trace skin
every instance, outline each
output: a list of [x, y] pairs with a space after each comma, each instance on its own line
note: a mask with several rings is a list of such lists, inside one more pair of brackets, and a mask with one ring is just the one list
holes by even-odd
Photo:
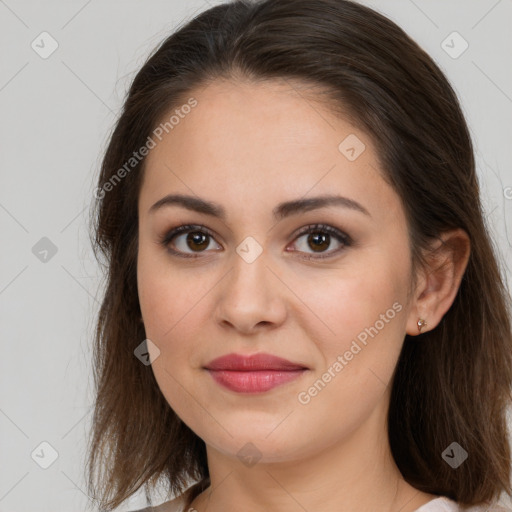
[[[349, 122], [334, 115], [282, 80], [258, 84], [236, 81], [217, 81], [190, 94], [199, 102], [149, 153], [139, 200], [138, 290], [146, 335], [161, 351], [151, 365], [160, 389], [175, 412], [206, 444], [212, 486], [196, 498], [191, 506], [198, 511], [281, 511], [320, 510], [324, 512], [383, 511], [411, 512], [436, 497], [419, 491], [404, 481], [390, 453], [386, 425], [391, 379], [406, 334], [418, 335], [417, 318], [427, 319], [423, 332], [435, 328], [453, 301], [470, 252], [467, 237], [460, 229], [444, 234], [445, 244], [432, 259], [432, 267], [418, 271], [417, 288], [411, 289], [412, 275], [406, 217], [398, 195], [381, 177], [377, 155], [369, 137]], [[241, 394], [222, 388], [203, 367], [213, 359], [232, 352], [243, 354], [267, 352], [309, 367], [300, 378], [261, 394]], [[357, 336], [397, 303], [402, 307], [307, 405], [299, 402], [298, 394], [308, 390], [351, 345]], [[280, 202], [337, 193], [361, 204], [370, 215], [338, 205], [304, 212], [276, 221], [271, 210]], [[191, 195], [223, 205], [226, 211], [225, 221], [172, 204], [150, 213], [150, 206], [171, 192]], [[160, 241], [170, 229], [183, 224], [201, 224], [215, 234], [202, 245], [187, 240], [186, 232], [175, 238], [170, 247], [199, 257], [193, 259], [172, 255]], [[350, 235], [354, 244], [345, 247], [332, 236], [318, 253], [309, 234], [295, 235], [298, 229], [316, 222], [332, 226]], [[355, 161], [349, 161], [337, 148], [349, 134], [355, 134], [367, 147]], [[264, 251], [250, 264], [235, 250], [247, 236], [252, 236]], [[236, 454], [249, 441], [256, 447], [260, 460], [249, 468]], [[322, 254], [332, 254], [327, 259], [305, 260]]]

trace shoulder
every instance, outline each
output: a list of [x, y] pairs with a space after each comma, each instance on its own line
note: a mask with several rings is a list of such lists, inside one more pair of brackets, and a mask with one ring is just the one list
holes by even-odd
[[[472, 507], [468, 509], [467, 510], [468, 512], [512, 512], [512, 509], [504, 507], [500, 505], [496, 504], [492, 504], [490, 505], [481, 505]], [[461, 508], [460, 510], [466, 510]]]
[[492, 503], [487, 505], [483, 504], [481, 505], [476, 505], [467, 509], [460, 508], [461, 511], [474, 512], [512, 512], [512, 509], [503, 506], [496, 503]]
[[160, 505], [156, 506], [151, 506], [141, 509], [131, 512], [187, 512], [185, 509], [192, 491], [192, 488], [190, 488], [182, 494], [174, 499], [170, 501], [165, 502]]
[[477, 505], [466, 508], [454, 501], [446, 497], [439, 497], [427, 503], [415, 511], [418, 512], [512, 512], [512, 509], [506, 508], [497, 504], [483, 505]]
[[[497, 504], [485, 505], [479, 505], [468, 508], [461, 508], [456, 502], [444, 497], [440, 497], [429, 502], [415, 511], [418, 512], [512, 512], [512, 509]], [[189, 512], [185, 509], [191, 495], [194, 485], [181, 495], [172, 500], [155, 507], [148, 507], [131, 512]]]

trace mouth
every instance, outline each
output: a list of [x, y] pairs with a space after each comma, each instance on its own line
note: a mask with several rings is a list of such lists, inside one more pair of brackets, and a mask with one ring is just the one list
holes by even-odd
[[232, 391], [243, 393], [259, 393], [267, 391], [296, 379], [303, 375], [309, 368], [299, 363], [295, 363], [269, 354], [257, 354], [250, 356], [245, 356], [237, 354], [228, 354], [212, 361], [204, 367], [216, 383]]

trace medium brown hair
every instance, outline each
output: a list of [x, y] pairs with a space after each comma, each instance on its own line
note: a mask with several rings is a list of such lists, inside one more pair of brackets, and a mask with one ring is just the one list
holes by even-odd
[[[220, 78], [244, 77], [247, 81], [286, 80], [318, 86], [328, 92], [328, 108], [351, 118], [374, 142], [384, 175], [399, 196], [407, 218], [412, 262], [418, 266], [429, 243], [451, 228], [463, 228], [469, 236], [472, 250], [456, 299], [438, 326], [416, 338], [407, 335], [394, 373], [388, 419], [389, 439], [393, 457], [405, 480], [421, 491], [446, 496], [467, 505], [494, 500], [504, 491], [511, 495], [510, 478], [511, 455], [507, 434], [506, 409], [511, 399], [512, 375], [512, 343], [509, 296], [501, 277], [496, 252], [485, 225], [471, 139], [457, 96], [438, 66], [400, 27], [374, 10], [347, 0], [239, 0], [209, 8], [168, 37], [144, 64], [133, 81], [103, 159], [92, 219], [94, 251], [106, 272], [106, 287], [97, 323], [94, 348], [94, 375], [97, 392], [88, 457], [89, 492], [106, 510], [112, 510], [143, 486], [149, 501], [151, 487], [162, 479], [171, 494], [181, 494], [193, 480], [206, 481], [209, 476], [204, 442], [181, 421], [163, 397], [150, 366], [144, 366], [134, 355], [135, 348], [146, 338], [137, 293], [138, 197], [145, 162], [144, 158], [111, 187], [105, 186], [138, 148], [144, 146], [163, 115], [200, 87]], [[455, 470], [442, 459], [442, 452], [455, 440], [470, 454], [467, 460]]]

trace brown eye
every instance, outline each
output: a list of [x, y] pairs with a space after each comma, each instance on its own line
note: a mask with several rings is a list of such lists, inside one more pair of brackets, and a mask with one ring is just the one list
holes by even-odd
[[196, 249], [203, 250], [207, 248], [209, 244], [209, 235], [201, 232], [191, 232], [187, 234], [186, 241], [187, 246], [192, 250]]
[[[311, 255], [313, 253], [320, 254], [317, 256], [304, 256], [303, 258], [312, 260], [326, 258], [336, 255], [344, 249], [352, 244], [351, 238], [341, 231], [333, 227], [327, 225], [317, 224], [302, 229], [294, 244], [297, 251]], [[334, 243], [337, 244], [333, 250], [328, 250]]]
[[[162, 238], [161, 242], [172, 254], [181, 255], [185, 257], [195, 257], [194, 253], [199, 254], [206, 251], [210, 246], [212, 241], [214, 240], [213, 235], [209, 230], [200, 226], [187, 225], [183, 225], [172, 230]], [[217, 249], [221, 247], [217, 243]]]
[[[352, 245], [352, 240], [350, 236], [336, 228], [321, 224], [304, 227], [295, 239], [296, 251], [307, 254], [301, 258], [312, 260], [327, 258], [336, 255], [346, 248]], [[160, 242], [172, 254], [177, 256], [195, 258], [211, 249], [211, 241], [216, 244], [215, 251], [223, 248], [215, 242], [214, 234], [205, 227], [196, 225], [183, 225], [175, 228], [161, 238]], [[328, 250], [334, 243], [338, 245], [332, 250]], [[317, 252], [318, 256], [307, 256]]]
[[308, 236], [307, 242], [310, 247], [316, 252], [321, 252], [328, 248], [330, 244], [330, 234], [314, 233]]

